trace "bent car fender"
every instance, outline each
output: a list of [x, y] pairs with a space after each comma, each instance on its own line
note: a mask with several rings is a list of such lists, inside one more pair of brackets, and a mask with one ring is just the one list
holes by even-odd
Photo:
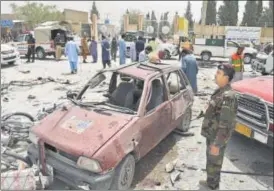
[[141, 139], [140, 128], [137, 126], [135, 124], [136, 119], [130, 122], [113, 137], [103, 146], [91, 157], [99, 161], [104, 172], [105, 171], [114, 168], [122, 161], [124, 157], [130, 153], [133, 153], [135, 158], [138, 160], [140, 158], [139, 149], [139, 143]]

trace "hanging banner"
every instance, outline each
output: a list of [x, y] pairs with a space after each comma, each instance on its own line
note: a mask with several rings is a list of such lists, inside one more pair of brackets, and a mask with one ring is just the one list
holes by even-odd
[[229, 40], [235, 41], [239, 43], [247, 43], [253, 41], [253, 42], [260, 41], [261, 33], [261, 28], [259, 27], [247, 27], [231, 26], [227, 26], [226, 25], [225, 30], [226, 39]]
[[179, 36], [183, 36], [188, 37], [188, 20], [182, 17], [179, 17], [178, 20], [178, 30]]
[[3, 27], [12, 28], [14, 24], [12, 20], [1, 20], [1, 27]]

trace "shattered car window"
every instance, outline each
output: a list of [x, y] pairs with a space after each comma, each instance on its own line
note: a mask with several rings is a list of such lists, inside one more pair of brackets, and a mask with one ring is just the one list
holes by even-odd
[[99, 107], [107, 106], [111, 108], [126, 108], [132, 111], [137, 111], [138, 109], [141, 98], [143, 91], [144, 81], [136, 78], [115, 72], [104, 72], [102, 76], [96, 78], [98, 79], [93, 79], [89, 82], [89, 86], [82, 96], [81, 99], [81, 103], [91, 103], [95, 104]]

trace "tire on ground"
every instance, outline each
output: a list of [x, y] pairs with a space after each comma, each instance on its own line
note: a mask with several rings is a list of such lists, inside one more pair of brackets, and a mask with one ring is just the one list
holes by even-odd
[[129, 190], [132, 183], [135, 171], [135, 159], [133, 155], [129, 154], [124, 158], [115, 170], [115, 172], [110, 189], [113, 190]]

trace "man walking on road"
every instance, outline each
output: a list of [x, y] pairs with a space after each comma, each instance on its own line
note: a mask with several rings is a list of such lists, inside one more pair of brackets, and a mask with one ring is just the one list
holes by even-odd
[[126, 63], [126, 44], [124, 38], [125, 38], [125, 34], [122, 34], [121, 39], [119, 42], [119, 53], [120, 61], [120, 65], [122, 65]]
[[60, 33], [57, 33], [56, 37], [54, 39], [55, 51], [55, 55], [56, 61], [60, 61], [61, 55], [62, 53], [61, 42], [62, 44], [61, 39]]
[[142, 38], [141, 35], [136, 42], [136, 60], [139, 61], [140, 61], [139, 59], [139, 55], [143, 50], [144, 52], [145, 47], [145, 43]]
[[220, 172], [222, 167], [224, 155], [227, 143], [230, 138], [233, 131], [236, 123], [237, 103], [236, 93], [232, 89], [230, 83], [234, 76], [235, 72], [232, 66], [228, 64], [223, 64], [218, 66], [218, 69], [215, 75], [215, 81], [219, 88], [214, 92], [209, 103], [208, 107], [204, 115], [204, 120], [202, 126], [201, 135], [206, 138], [206, 144], [207, 148], [206, 153], [206, 163], [207, 181], [200, 181], [200, 185], [213, 190], [219, 189], [220, 176]]
[[77, 73], [78, 56], [80, 49], [79, 51], [78, 45], [74, 42], [72, 37], [69, 37], [69, 41], [67, 43], [65, 47], [65, 55], [69, 56], [68, 57], [69, 63], [70, 63], [71, 73], [73, 74]]
[[116, 61], [116, 57], [117, 53], [118, 45], [117, 41], [115, 37], [114, 36], [111, 42], [111, 56], [114, 61], [115, 63]]
[[27, 63], [30, 63], [30, 58], [32, 54], [32, 61], [34, 64], [35, 58], [35, 43], [36, 43], [35, 39], [32, 34], [29, 34], [29, 38], [27, 42], [28, 44], [27, 60]]
[[192, 53], [189, 49], [183, 49], [182, 53], [181, 54], [181, 59], [182, 69], [186, 75], [188, 79], [189, 80], [194, 93], [197, 94], [197, 83], [198, 65], [196, 59]]
[[86, 58], [87, 60], [87, 56], [89, 53], [88, 45], [87, 40], [86, 34], [84, 34], [83, 38], [81, 40], [82, 53], [83, 59], [83, 63], [87, 63]]
[[104, 35], [103, 37], [102, 35], [102, 59], [103, 67], [105, 70], [107, 64], [110, 68], [111, 67], [110, 54], [110, 46], [109, 42]]
[[238, 47], [237, 52], [232, 55], [230, 59], [230, 65], [231, 63], [235, 71], [235, 73], [234, 77], [232, 81], [233, 82], [239, 81], [243, 79], [244, 65], [243, 58], [243, 54], [242, 56], [244, 49], [244, 47]]
[[97, 41], [96, 41], [94, 36], [93, 35], [91, 42], [89, 46], [89, 50], [91, 55], [93, 59], [93, 63], [97, 63], [98, 54], [97, 51]]

